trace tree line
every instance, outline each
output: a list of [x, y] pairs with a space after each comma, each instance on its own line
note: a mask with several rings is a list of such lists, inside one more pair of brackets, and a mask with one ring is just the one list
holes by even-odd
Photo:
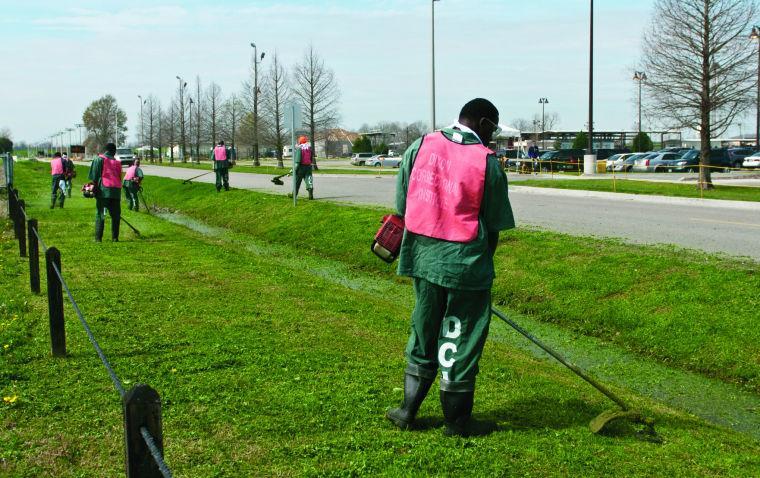
[[[333, 71], [310, 44], [297, 64], [287, 67], [275, 51], [258, 81], [254, 77], [258, 65], [251, 65], [250, 77], [243, 82], [239, 91], [226, 95], [215, 81], [205, 84], [199, 75], [189, 82], [178, 77], [178, 86], [173, 96], [163, 101], [152, 93], [142, 98], [141, 119], [138, 123], [138, 145], [148, 149], [140, 154], [152, 161], [199, 161], [220, 140], [237, 149], [239, 155], [254, 154], [253, 145], [259, 143], [283, 165], [283, 146], [289, 143], [289, 133], [285, 120], [285, 106], [293, 101], [301, 105], [303, 121], [298, 132], [308, 134], [315, 152], [315, 142], [325, 138], [329, 131], [337, 126], [340, 120], [339, 106], [340, 90]], [[110, 94], [91, 102], [83, 114], [83, 123], [87, 131], [87, 148], [99, 150], [105, 143], [127, 137], [127, 116]]]

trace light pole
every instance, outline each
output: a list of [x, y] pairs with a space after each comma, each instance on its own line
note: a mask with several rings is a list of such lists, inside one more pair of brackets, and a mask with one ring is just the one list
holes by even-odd
[[[74, 125], [77, 127], [79, 134], [79, 146], [84, 147], [83, 143], [82, 130], [83, 126], [84, 128], [84, 124], [81, 124], [79, 123]], [[83, 158], [85, 153], [83, 149]]]
[[542, 135], [542, 147], [545, 140], [545, 105], [549, 103], [548, 98], [543, 97], [539, 99], [539, 104], [543, 105], [542, 106], [542, 120], [541, 125]]
[[639, 86], [638, 91], [638, 132], [640, 137], [642, 130], [642, 84], [648, 79], [645, 73], [640, 71], [636, 71], [634, 75], [633, 80], [638, 82]]
[[756, 105], [756, 149], [760, 150], [760, 26], [754, 26], [750, 35], [750, 39], [758, 41], [758, 85]]
[[66, 130], [69, 134], [69, 140], [68, 149], [68, 153], [67, 151], [68, 156], [71, 156], [71, 143], [72, 145], [71, 138], [71, 132], [75, 129], [73, 128], [66, 128]]
[[177, 76], [176, 77], [179, 82], [179, 96], [180, 122], [181, 144], [181, 151], [182, 163], [186, 162], [186, 157], [185, 153], [186, 147], [185, 124], [185, 112], [184, 93], [184, 89], [187, 84], [181, 77]]
[[140, 138], [138, 142], [140, 147], [143, 146], [144, 140], [144, 135], [143, 114], [143, 106], [145, 103], [141, 95], [137, 95], [140, 101]]
[[436, 105], [435, 82], [435, 2], [441, 0], [431, 0], [431, 131], [436, 130]]
[[[257, 167], [260, 166], [259, 155], [258, 119], [258, 97], [259, 93], [258, 80], [258, 65], [265, 58], [265, 52], [261, 52], [260, 59], [257, 52], [257, 47], [255, 43], [251, 42], [250, 44], [254, 51], [253, 59], [254, 69], [254, 86], [253, 91], [254, 113], [254, 143], [253, 147], [254, 151], [254, 156], [253, 165]], [[234, 138], [231, 138], [231, 142], [234, 144]]]
[[584, 159], [584, 174], [589, 175], [595, 174], [596, 170], [596, 158], [593, 151], [593, 133], [594, 129], [593, 124], [593, 74], [594, 70], [593, 49], [594, 27], [594, 1], [590, 0], [590, 19], [589, 42], [589, 109], [588, 132], [588, 149], [587, 154]]
[[190, 97], [189, 100], [189, 114], [188, 123], [189, 121], [188, 128], [190, 133], [191, 139], [191, 159], [192, 161], [193, 149], [192, 145], [193, 125], [193, 107], [194, 101], [192, 97]]

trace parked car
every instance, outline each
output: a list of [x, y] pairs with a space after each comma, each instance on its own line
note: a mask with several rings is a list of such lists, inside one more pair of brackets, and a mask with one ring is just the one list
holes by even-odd
[[122, 166], [131, 166], [134, 162], [135, 156], [131, 148], [117, 148], [115, 156], [115, 159], [119, 160]]
[[687, 151], [680, 157], [670, 162], [669, 170], [673, 172], [695, 172], [699, 170], [700, 152], [701, 151], [692, 149]]
[[730, 160], [730, 167], [738, 169], [742, 167], [743, 162], [745, 158], [753, 154], [753, 150], [749, 148], [728, 148], [728, 153]]
[[594, 151], [597, 157], [597, 160], [606, 160], [612, 156], [620, 154], [624, 154], [632, 152], [628, 148], [616, 149], [607, 149], [601, 148]]
[[373, 153], [356, 153], [351, 156], [350, 164], [357, 166], [364, 166], [367, 159], [372, 158], [375, 154]]
[[366, 166], [379, 167], [392, 167], [396, 168], [400, 166], [401, 160], [403, 158], [397, 157], [391, 157], [387, 155], [376, 155], [364, 161]]
[[636, 154], [637, 153], [621, 153], [610, 156], [606, 161], [606, 171], [618, 171], [622, 170], [620, 167], [625, 161], [627, 159]]
[[681, 154], [675, 153], [663, 153], [655, 152], [636, 160], [633, 165], [632, 171], [643, 172], [667, 172], [671, 164], [668, 162], [679, 158]]
[[744, 168], [760, 168], [760, 152], [757, 152], [745, 158], [742, 164]]
[[[541, 165], [542, 171], [579, 171], [582, 163], [585, 152], [583, 149], [561, 149], [553, 153], [557, 153], [550, 159], [551, 163], [542, 163]], [[540, 160], [544, 161], [543, 156]]]
[[613, 171], [627, 172], [631, 171], [636, 160], [643, 158], [647, 156], [652, 153], [645, 152], [643, 153], [635, 153], [631, 154], [627, 157], [621, 162], [617, 162], [613, 167]]

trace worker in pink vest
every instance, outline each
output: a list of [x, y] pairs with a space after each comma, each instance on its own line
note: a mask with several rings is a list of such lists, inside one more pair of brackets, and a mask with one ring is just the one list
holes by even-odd
[[51, 168], [52, 183], [51, 200], [50, 209], [54, 208], [57, 200], [58, 200], [61, 208], [63, 208], [65, 199], [65, 166], [60, 152], [55, 152], [50, 164]]
[[295, 157], [294, 161], [297, 165], [295, 174], [296, 182], [296, 195], [299, 193], [301, 182], [304, 182], [308, 193], [308, 199], [314, 200], [313, 191], [314, 188], [312, 170], [316, 165], [315, 158], [313, 152], [306, 136], [300, 136], [294, 152]]
[[487, 433], [495, 428], [495, 424], [473, 420], [472, 415], [476, 377], [491, 318], [491, 289], [494, 277], [493, 258], [501, 231], [515, 227], [514, 219], [508, 197], [506, 176], [489, 144], [500, 128], [498, 110], [486, 99], [475, 99], [464, 105], [457, 122], [447, 128], [427, 134], [411, 145], [405, 154], [398, 174], [396, 199], [397, 213], [405, 219], [406, 230], [399, 255], [398, 275], [412, 277], [416, 300], [411, 322], [411, 334], [407, 344], [403, 402], [385, 414], [400, 429], [412, 428], [418, 410], [440, 371], [440, 399], [444, 416], [446, 435], [470, 436]]
[[138, 195], [141, 190], [141, 183], [144, 176], [142, 169], [140, 167], [140, 160], [135, 158], [133, 165], [126, 170], [122, 185], [128, 205], [128, 209], [136, 211], [139, 211], [139, 197]]
[[215, 183], [217, 192], [221, 192], [222, 185], [226, 191], [229, 191], [229, 171], [231, 155], [229, 150], [225, 146], [224, 141], [219, 141], [218, 145], [211, 151], [211, 159], [213, 163], [213, 168], [216, 174], [216, 181]]
[[103, 236], [106, 210], [111, 218], [111, 233], [112, 241], [119, 242], [119, 229], [121, 217], [121, 190], [122, 186], [121, 175], [121, 164], [119, 160], [115, 159], [116, 147], [114, 143], [107, 143], [104, 152], [93, 160], [89, 172], [89, 178], [95, 185], [96, 210], [95, 225], [95, 242], [101, 242]]

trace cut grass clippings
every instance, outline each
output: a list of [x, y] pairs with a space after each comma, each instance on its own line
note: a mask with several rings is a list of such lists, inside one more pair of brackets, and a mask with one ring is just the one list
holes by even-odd
[[[392, 428], [382, 416], [385, 408], [399, 402], [404, 361], [402, 351], [407, 337], [412, 288], [370, 255], [367, 233], [375, 231], [381, 210], [341, 206], [315, 201], [292, 209], [285, 198], [237, 190], [218, 196], [210, 185], [181, 185], [181, 181], [148, 178], [145, 183], [149, 201], [178, 202], [171, 208], [250, 238], [250, 247], [199, 234], [155, 217], [124, 211], [127, 218], [144, 234], [141, 240], [124, 228], [121, 243], [91, 242], [94, 202], [76, 196], [62, 209], [49, 210], [49, 177], [47, 166], [22, 163], [17, 166], [17, 184], [48, 245], [61, 249], [64, 275], [105, 352], [127, 387], [139, 382], [150, 384], [162, 395], [165, 456], [176, 477], [309, 476], [428, 476], [432, 475], [509, 476], [752, 476], [760, 467], [758, 442], [641, 398], [627, 397], [656, 417], [664, 445], [645, 443], [626, 433], [614, 438], [590, 434], [586, 423], [611, 403], [556, 364], [491, 341], [484, 354], [475, 405], [477, 418], [497, 420], [501, 430], [487, 437], [460, 440], [442, 437], [435, 390], [424, 403], [420, 414], [423, 431], [401, 432]], [[58, 477], [121, 476], [124, 468], [121, 402], [68, 303], [66, 307], [68, 358], [51, 359], [44, 293], [36, 297], [28, 292], [28, 263], [21, 259], [6, 222], [0, 241], [0, 341], [10, 346], [0, 351], [0, 393], [11, 400], [0, 403], [0, 474], [22, 477], [54, 476]], [[347, 266], [377, 287], [347, 286], [339, 278], [309, 273], [311, 257]], [[504, 254], [533, 239], [530, 232], [508, 233], [498, 261], [503, 270]], [[738, 265], [705, 257], [706, 263], [731, 269]], [[289, 255], [276, 254], [276, 247], [289, 247]], [[597, 253], [611, 245], [600, 241]]]
[[516, 186], [522, 186], [593, 191], [665, 196], [692, 198], [745, 201], [760, 201], [760, 188], [754, 187], [715, 185], [713, 189], [700, 192], [695, 183], [682, 184], [637, 180], [618, 179], [613, 184], [613, 179], [579, 179], [575, 180], [561, 179], [533, 179], [512, 183]]

